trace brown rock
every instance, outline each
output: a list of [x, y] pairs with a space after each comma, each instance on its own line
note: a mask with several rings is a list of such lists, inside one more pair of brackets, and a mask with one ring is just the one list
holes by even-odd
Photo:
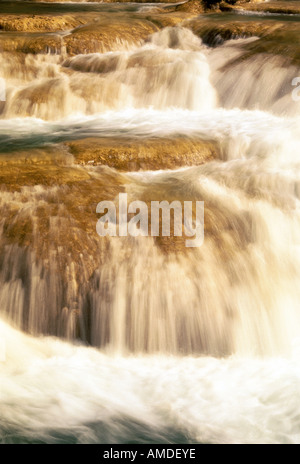
[[81, 24], [85, 24], [86, 21], [90, 20], [90, 15], [82, 15], [82, 18], [78, 15], [55, 15], [51, 16], [47, 15], [2, 15], [0, 18], [0, 29], [6, 31], [39, 32], [48, 32], [70, 30]]
[[151, 22], [146, 19], [132, 18], [129, 21], [127, 17], [118, 16], [111, 17], [104, 15], [96, 22], [76, 29], [69, 35], [64, 38], [64, 42], [66, 46], [67, 54], [74, 55], [84, 53], [105, 52], [127, 48], [133, 45], [141, 44], [144, 39], [150, 34], [156, 32], [159, 28]]
[[122, 140], [100, 139], [96, 138], [73, 141], [66, 144], [69, 148], [76, 161], [80, 164], [105, 165], [121, 171], [155, 170], [162, 169], [175, 169], [184, 166], [199, 165], [215, 158], [219, 157], [218, 148], [212, 143], [205, 141], [181, 138], [173, 139]]

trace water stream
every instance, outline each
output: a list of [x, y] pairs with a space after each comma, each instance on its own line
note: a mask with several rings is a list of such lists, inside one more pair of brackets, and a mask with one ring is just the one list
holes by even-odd
[[[280, 36], [272, 54], [256, 49], [259, 37], [238, 37], [208, 45], [206, 31], [200, 36], [183, 24], [158, 30], [139, 43], [120, 44], [119, 50], [71, 55], [63, 48], [46, 54], [0, 53], [0, 76], [6, 80], [6, 101], [0, 105], [0, 161], [1, 165], [0, 224], [0, 442], [13, 443], [300, 443], [299, 385], [300, 299], [300, 103], [292, 100], [292, 79], [300, 75], [298, 63], [281, 54]], [[115, 198], [120, 191], [126, 192], [131, 200], [205, 201], [205, 238], [202, 247], [187, 249], [174, 237], [160, 241], [152, 237], [100, 237], [96, 235], [96, 206], [99, 201]], [[218, 156], [206, 163], [190, 167], [124, 172], [91, 163], [79, 165], [63, 144], [89, 137], [138, 143], [148, 140], [200, 140], [214, 144]], [[71, 12], [79, 8], [119, 15], [127, 22], [145, 6], [125, 4], [101, 5], [85, 4], [56, 6]], [[34, 6], [29, 2], [26, 6], [44, 14], [48, 4]], [[296, 16], [286, 22], [297, 28], [300, 20]], [[6, 14], [13, 2], [4, 2]], [[33, 158], [39, 169], [29, 167]], [[271, 21], [285, 21], [281, 15]], [[231, 15], [237, 22], [242, 15]]]

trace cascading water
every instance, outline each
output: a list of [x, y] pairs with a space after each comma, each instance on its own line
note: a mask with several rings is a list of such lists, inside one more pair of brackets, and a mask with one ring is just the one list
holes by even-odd
[[[3, 173], [1, 177], [0, 341], [1, 416], [0, 435], [2, 442], [50, 442], [121, 443], [126, 442], [275, 443], [300, 441], [298, 405], [300, 371], [297, 359], [300, 333], [300, 252], [299, 103], [292, 100], [292, 79], [300, 72], [295, 64], [286, 65], [282, 57], [244, 52], [257, 38], [232, 40], [210, 49], [185, 26], [165, 27], [127, 50], [102, 53], [41, 55], [0, 53], [0, 76], [6, 79], [7, 100], [1, 104], [0, 139]], [[126, 192], [130, 200], [205, 201], [205, 238], [202, 247], [189, 249], [176, 237], [99, 237], [96, 233], [96, 204], [102, 200], [116, 200], [119, 192]], [[170, 170], [119, 172], [100, 163], [77, 164], [67, 142], [97, 137], [107, 140], [130, 141], [133, 145], [150, 139], [179, 141], [189, 139], [206, 141], [216, 147], [215, 159], [200, 165]]]

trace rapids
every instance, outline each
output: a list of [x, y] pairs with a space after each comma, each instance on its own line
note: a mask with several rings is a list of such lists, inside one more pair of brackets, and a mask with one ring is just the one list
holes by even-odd
[[[293, 32], [299, 27], [299, 16], [261, 19], [264, 28], [272, 22], [268, 47], [263, 51], [260, 33], [244, 36], [207, 34], [219, 21], [218, 17], [182, 18], [182, 24], [157, 27], [157, 6], [142, 6], [126, 4], [102, 5], [54, 5], [58, 12], [86, 11], [95, 14], [115, 14], [118, 20], [151, 31], [144, 40], [107, 42], [103, 52], [68, 53], [66, 38], [72, 36], [72, 31], [55, 32], [61, 46], [46, 53], [24, 53], [23, 32], [0, 31], [0, 45], [10, 41], [16, 49], [0, 49], [0, 77], [6, 81], [6, 102], [0, 102], [0, 241], [1, 245], [0, 268], [0, 442], [12, 443], [300, 443], [299, 401], [300, 275], [300, 102], [292, 100], [292, 80], [300, 74], [299, 62], [295, 58], [295, 42], [284, 55], [281, 42], [290, 38], [288, 29], [276, 30], [277, 24], [288, 24]], [[186, 249], [178, 237], [102, 237], [96, 235], [96, 204], [102, 200], [115, 200], [119, 192], [126, 192], [131, 200], [205, 201], [205, 240], [201, 248]], [[158, 161], [168, 155], [158, 152], [156, 170], [119, 171], [96, 161], [92, 151], [88, 162], [79, 162], [67, 144], [88, 139], [107, 141], [135, 144], [166, 139], [179, 144], [186, 139], [206, 142], [215, 147], [214, 158], [198, 165], [164, 170]], [[238, 21], [258, 22], [256, 13], [225, 15], [228, 23]], [[47, 42], [47, 32], [27, 32], [24, 38], [43, 36]], [[49, 14], [49, 4], [40, 4], [35, 11]], [[81, 25], [78, 31], [91, 33], [90, 25]], [[125, 156], [120, 147], [118, 157]]]

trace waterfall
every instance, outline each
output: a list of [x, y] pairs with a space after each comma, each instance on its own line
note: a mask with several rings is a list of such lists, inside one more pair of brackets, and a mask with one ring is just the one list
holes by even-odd
[[[299, 442], [300, 241], [300, 102], [292, 99], [293, 79], [300, 75], [296, 36], [299, 18], [241, 15], [233, 12], [194, 16], [179, 11], [176, 5], [143, 6], [120, 4], [112, 6], [90, 2], [52, 4], [58, 22], [48, 20], [50, 30], [43, 31], [43, 15], [49, 12], [49, 4], [19, 5], [24, 17], [15, 22], [9, 17], [0, 34], [0, 78], [5, 84], [5, 101], [0, 102], [0, 359], [1, 404], [0, 442], [75, 443], [206, 443]], [[183, 237], [171, 230], [171, 236], [101, 236], [97, 235], [98, 203], [106, 200], [118, 206], [119, 193], [127, 194], [128, 202], [140, 201], [149, 206], [151, 202], [204, 202], [204, 242], [200, 247], [188, 248]]]

